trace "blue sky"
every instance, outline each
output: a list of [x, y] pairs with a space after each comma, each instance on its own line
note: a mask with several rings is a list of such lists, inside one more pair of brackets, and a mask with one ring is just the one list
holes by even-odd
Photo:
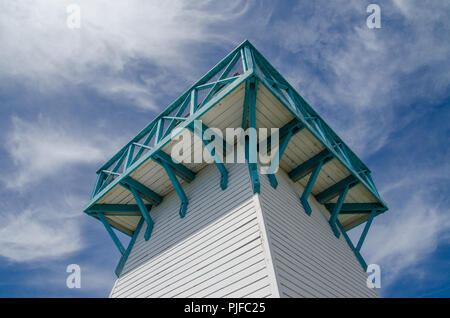
[[[186, 5], [179, 1], [2, 1], [0, 5], [0, 163], [2, 170], [0, 184], [0, 297], [106, 297], [115, 281], [113, 271], [119, 258], [118, 252], [101, 224], [81, 212], [94, 186], [96, 169], [218, 61], [245, 39], [250, 40], [364, 161], [371, 169], [377, 187], [391, 210], [375, 219], [362, 251], [367, 262], [380, 264], [382, 271], [381, 295], [385, 297], [450, 297], [450, 246], [449, 189], [450, 55], [450, 4], [446, 1], [257, 1], [195, 2]], [[82, 289], [66, 288], [66, 266], [73, 262], [82, 267]], [[366, 8], [372, 2], [381, 6], [381, 29], [368, 29]], [[66, 6], [77, 2], [81, 9], [81, 29], [68, 29]], [[349, 234], [355, 239], [361, 229], [357, 228]]]

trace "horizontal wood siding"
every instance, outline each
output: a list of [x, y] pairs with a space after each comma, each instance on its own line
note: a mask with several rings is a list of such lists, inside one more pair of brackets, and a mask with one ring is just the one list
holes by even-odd
[[264, 248], [247, 167], [242, 164], [227, 165], [229, 172], [229, 187], [224, 191], [219, 188], [219, 173], [214, 165], [210, 165], [201, 170], [192, 183], [182, 185], [189, 199], [188, 209], [185, 218], [181, 219], [178, 215], [180, 201], [175, 192], [168, 194], [160, 205], [152, 209], [150, 213], [155, 223], [149, 242], [142, 239], [146, 228], [143, 226], [124, 268], [111, 293], [110, 297], [269, 297], [273, 295], [273, 291]]
[[297, 182], [295, 186], [283, 170], [279, 169], [277, 176], [279, 186], [275, 189], [271, 187], [266, 176], [261, 176], [261, 187], [260, 202], [274, 265], [279, 291], [281, 297], [378, 297], [377, 293], [366, 286], [367, 275], [362, 268], [342, 235], [339, 239], [335, 237], [328, 222], [328, 214], [313, 197], [309, 199], [312, 210], [311, 217], [305, 213], [299, 199], [303, 189]]

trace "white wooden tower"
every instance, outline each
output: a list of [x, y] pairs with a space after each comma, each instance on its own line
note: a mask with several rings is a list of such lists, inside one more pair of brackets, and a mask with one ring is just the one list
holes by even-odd
[[[110, 297], [378, 297], [377, 291], [366, 286], [366, 265], [359, 251], [374, 217], [387, 210], [370, 176], [370, 171], [350, 149], [293, 88], [249, 42], [245, 41], [229, 54], [154, 120], [97, 171], [98, 177], [92, 197], [84, 212], [102, 222], [122, 255], [116, 270], [117, 278]], [[216, 150], [234, 147], [225, 138], [227, 128], [268, 128], [279, 128], [279, 139], [275, 148], [280, 159], [278, 172], [271, 174], [262, 174], [259, 164], [251, 161], [247, 150], [244, 163], [222, 163]], [[171, 154], [182, 133], [197, 141], [182, 155], [193, 159], [195, 152], [209, 144], [209, 161], [187, 163], [174, 160]], [[216, 138], [212, 140], [198, 134], [193, 125], [200, 120], [203, 129], [216, 128], [223, 132], [224, 139]], [[345, 232], [365, 222], [361, 238], [354, 246]], [[120, 231], [130, 236], [130, 242], [124, 247], [114, 231]], [[246, 138], [246, 149], [262, 150], [253, 139]]]

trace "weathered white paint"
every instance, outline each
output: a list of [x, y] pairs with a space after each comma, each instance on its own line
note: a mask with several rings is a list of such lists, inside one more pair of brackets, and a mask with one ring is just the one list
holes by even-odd
[[219, 186], [219, 173], [214, 165], [210, 165], [200, 171], [192, 183], [183, 185], [189, 200], [189, 205], [185, 218], [179, 219], [178, 212], [180, 201], [174, 192], [166, 196], [161, 204], [150, 211], [155, 224], [150, 241], [144, 241], [143, 237], [145, 226], [142, 228], [121, 275], [114, 287], [110, 297], [265, 297], [272, 296], [274, 292], [274, 277], [267, 268], [267, 260], [261, 231], [249, 178], [247, 166], [242, 164], [228, 165], [229, 173], [229, 186], [224, 192]]
[[376, 297], [378, 293], [366, 287], [366, 275], [343, 237], [336, 239], [327, 221], [329, 213], [311, 198], [312, 216], [306, 216], [299, 201], [299, 195], [303, 189], [299, 183], [294, 184], [281, 169], [277, 175], [279, 184], [277, 189], [271, 188], [266, 176], [261, 175], [261, 195], [253, 195], [247, 166], [243, 164], [231, 164], [227, 166], [229, 173], [229, 186], [224, 192], [219, 186], [219, 174], [214, 165], [209, 165], [200, 171], [193, 182], [183, 186], [190, 201], [185, 219], [179, 219], [178, 212], [180, 202], [175, 192], [169, 193], [160, 205], [152, 209], [151, 214], [155, 224], [150, 241], [144, 241], [145, 225], [141, 230], [121, 275], [116, 282], [111, 293], [110, 297]]
[[278, 185], [277, 189], [273, 189], [265, 177], [261, 177], [261, 188], [260, 201], [274, 264], [279, 289], [280, 297], [378, 297], [377, 291], [367, 288], [366, 283], [367, 276], [342, 234], [339, 239], [335, 237], [328, 222], [329, 214], [311, 195], [309, 200], [312, 210], [310, 217], [305, 213], [299, 198], [304, 189], [299, 183], [294, 184], [281, 168], [277, 174]]

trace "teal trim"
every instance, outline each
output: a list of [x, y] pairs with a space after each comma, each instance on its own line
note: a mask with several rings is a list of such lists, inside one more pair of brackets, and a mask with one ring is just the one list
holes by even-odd
[[125, 265], [129, 255], [132, 249], [142, 227], [144, 220], [142, 216], [136, 228], [125, 252], [120, 259], [118, 265], [116, 266], [115, 273], [117, 277], [119, 277]]
[[155, 147], [158, 144], [161, 139], [163, 135], [164, 127], [164, 119], [163, 117], [158, 120], [156, 132], [155, 136], [154, 145]]
[[372, 210], [361, 235], [356, 248], [356, 251], [360, 251], [366, 236], [370, 227], [374, 217], [375, 217], [376, 210]]
[[275, 174], [267, 174], [267, 176], [272, 187], [275, 189], [277, 188], [278, 184], [277, 178], [276, 178]]
[[311, 215], [312, 210], [308, 202], [308, 198], [311, 192], [319, 174], [322, 167], [324, 163], [322, 159], [316, 166], [312, 172], [307, 184], [300, 198], [300, 200], [304, 208], [305, 212], [307, 215]]
[[151, 190], [147, 187], [146, 186], [130, 177], [126, 177], [122, 179], [121, 184], [124, 184], [132, 187], [136, 189], [141, 194], [143, 198], [153, 205], [157, 205], [162, 202], [163, 198], [162, 196]]
[[126, 169], [131, 165], [133, 161], [133, 157], [135, 146], [135, 144], [131, 144], [128, 149], [127, 157], [126, 161], [125, 168]]
[[113, 241], [116, 245], [119, 251], [122, 255], [124, 254], [125, 250], [122, 244], [108, 222], [105, 217], [102, 213], [97, 213], [98, 218], [100, 219], [106, 229]]
[[340, 212], [343, 203], [349, 190], [349, 185], [347, 185], [342, 191], [339, 196], [338, 200], [334, 208], [330, 218], [329, 223], [336, 237], [339, 238], [340, 234], [339, 230], [336, 226], [336, 221], [338, 220], [338, 216]]
[[242, 47], [240, 50], [240, 54], [242, 65], [242, 66], [244, 73], [247, 73], [248, 71], [248, 67], [245, 56], [244, 50]]
[[[278, 160], [277, 164], [279, 164], [291, 138], [296, 134], [302, 131], [304, 125], [296, 119], [290, 120], [290, 122], [279, 129], [279, 138], [280, 144], [278, 150]], [[273, 188], [277, 188], [278, 182], [276, 176], [273, 174], [268, 174], [268, 176], [270, 183]], [[267, 153], [272, 147], [272, 138], [268, 137], [266, 141], [267, 149]]]
[[91, 197], [92, 198], [96, 195], [101, 187], [103, 182], [105, 178], [105, 174], [102, 172], [98, 172], [97, 174], [97, 178], [95, 186], [93, 191]]
[[190, 114], [192, 115], [196, 112], [197, 108], [197, 101], [198, 93], [197, 88], [196, 88], [191, 91], [190, 100]]
[[133, 143], [133, 145], [140, 147], [142, 150], [142, 148], [145, 149], [151, 150], [155, 148], [144, 144], [137, 143]]
[[332, 199], [338, 195], [345, 189], [349, 190], [353, 187], [358, 184], [359, 180], [357, 179], [352, 175], [350, 175], [337, 183], [318, 194], [316, 196], [317, 201], [322, 204]]
[[364, 271], [368, 270], [367, 269], [367, 265], [364, 259], [360, 253], [360, 252], [356, 250], [351, 240], [347, 234], [344, 228], [340, 222], [341, 221], [337, 220], [336, 223], [339, 229], [342, 233], [347, 243], [353, 252], [358, 261], [361, 265]]
[[[359, 169], [364, 168], [370, 173], [370, 171], [362, 162], [334, 132], [312, 108], [308, 104], [270, 64], [254, 47], [253, 50], [254, 55], [260, 66], [262, 65], [270, 71], [272, 77], [278, 82], [288, 87], [287, 93], [290, 98], [287, 98], [271, 85], [264, 76], [257, 73], [255, 74], [265, 87], [274, 94], [274, 95], [296, 118], [305, 123], [307, 128], [318, 140], [322, 142], [325, 147], [353, 174], [360, 180], [363, 184], [380, 202], [387, 209], [386, 205], [380, 198], [377, 192], [372, 187], [366, 179], [356, 173], [355, 168]], [[336, 141], [341, 142], [345, 148], [352, 165], [348, 164], [341, 154], [336, 152], [330, 145], [336, 142]], [[317, 118], [317, 123], [313, 125], [307, 122], [306, 117]], [[289, 101], [293, 97], [295, 104]], [[326, 140], [323, 140], [322, 134], [325, 134]]]
[[183, 165], [179, 163], [175, 163], [170, 156], [161, 150], [157, 152], [152, 155], [152, 159], [156, 162], [160, 163], [164, 162], [169, 165], [178, 176], [185, 181], [189, 183], [190, 182], [195, 178], [195, 173]]
[[164, 168], [176, 191], [180, 199], [181, 203], [180, 209], [179, 210], [179, 214], [182, 219], [185, 216], [187, 208], [188, 203], [188, 199], [180, 183], [172, 169], [168, 163], [162, 160], [161, 164]]
[[[218, 169], [221, 176], [220, 179], [220, 186], [222, 190], [226, 190], [228, 183], [228, 171], [222, 161], [220, 157], [216, 156], [215, 147], [210, 146], [212, 140], [205, 140], [204, 135], [205, 130], [210, 128], [202, 123], [202, 129], [201, 127], [203, 133], [200, 132], [192, 126], [188, 126], [188, 129], [194, 134], [201, 138], [205, 146], [208, 150], [215, 164]], [[227, 151], [227, 146], [226, 148], [225, 143], [222, 139], [220, 140], [214, 140], [216, 144], [221, 144], [224, 149], [224, 155]]]
[[224, 85], [232, 82], [240, 77], [241, 76], [234, 76], [232, 77], [220, 79], [214, 82], [212, 82], [202, 85], [196, 87], [197, 90], [201, 90], [210, 88], [215, 87], [220, 85]]
[[253, 71], [254, 67], [254, 60], [252, 52], [249, 46], [244, 46], [244, 58], [246, 66], [246, 71]]
[[[214, 83], [214, 85], [202, 103], [202, 106], [210, 100], [210, 98], [215, 95], [217, 91], [223, 87], [223, 85], [219, 85], [219, 81], [223, 80], [227, 77], [229, 73], [240, 58], [240, 54], [236, 53], [232, 59], [226, 67], [221, 76], [220, 76], [218, 81]], [[237, 79], [240, 77], [238, 76], [234, 77], [233, 78], [233, 79]]]
[[112, 176], [120, 176], [120, 173], [117, 172], [122, 165], [124, 160], [125, 160], [127, 154], [128, 153], [124, 151], [119, 159], [116, 163], [114, 167], [111, 171], [105, 169], [100, 172], [102, 172], [108, 174], [107, 178], [105, 180], [103, 185], [107, 185], [111, 182], [114, 177]]
[[141, 213], [147, 224], [146, 231], [144, 235], [145, 242], [146, 241], [148, 241], [150, 237], [154, 224], [154, 223], [151, 217], [147, 208], [143, 202], [137, 190], [130, 186], [129, 189], [133, 195], [134, 198], [139, 208]]
[[[202, 85], [206, 83], [228, 64], [235, 54], [235, 53], [240, 52], [241, 48], [246, 45], [250, 45], [248, 41], [244, 41], [235, 49], [231, 52], [223, 59], [219, 62], [200, 79], [194, 84], [176, 100], [164, 111], [152, 121], [134, 138], [127, 144], [98, 170], [108, 169], [119, 157], [128, 147], [132, 142], [138, 142], [142, 138], [148, 134], [155, 126], [161, 117], [170, 115], [172, 111], [176, 110], [191, 92], [196, 86]], [[213, 104], [217, 103], [223, 96], [218, 96], [217, 100]], [[246, 77], [251, 74], [247, 74], [243, 77]], [[228, 92], [223, 95], [226, 95], [230, 92]], [[230, 89], [231, 92], [233, 89]]]
[[134, 204], [96, 204], [85, 211], [90, 214], [91, 214], [99, 212], [117, 212], [121, 213], [138, 212], [140, 216], [140, 211], [138, 205]]
[[106, 170], [102, 170], [102, 173], [107, 174], [110, 176], [112, 175], [113, 176], [120, 176], [120, 173], [119, 173], [112, 171]]
[[[344, 203], [342, 206], [340, 214], [360, 214], [371, 213], [372, 211], [373, 210], [382, 211], [385, 209], [384, 208], [381, 204], [377, 203]], [[334, 207], [335, 203], [326, 203], [325, 206], [329, 211], [332, 211]]]
[[180, 134], [182, 129], [183, 129], [190, 125], [195, 120], [199, 118], [223, 99], [231, 93], [238, 87], [245, 82], [253, 74], [247, 73], [242, 75], [241, 79], [232, 83], [229, 86], [218, 92], [218, 94], [211, 99], [208, 103], [203, 106], [198, 111], [195, 115], [190, 117], [179, 125], [180, 129], [174, 136], [168, 136], [164, 138], [157, 146], [135, 161], [121, 176], [114, 180], [109, 184], [105, 186], [100, 190], [86, 207], [87, 209], [94, 204], [103, 196], [116, 186], [120, 182], [121, 178], [123, 178], [129, 175], [136, 169], [149, 159], [152, 155], [158, 151], [174, 138]]
[[141, 156], [145, 150], [147, 147], [147, 149], [151, 149], [151, 147], [148, 147], [148, 145], [155, 134], [156, 132], [156, 124], [149, 132], [143, 143], [144, 144], [142, 144], [135, 142], [130, 143], [136, 145], [137, 145], [142, 148], [140, 148], [134, 158], [132, 164], [136, 162]]
[[[278, 156], [278, 160], [277, 165], [280, 162], [286, 148], [293, 134], [292, 130], [288, 132], [286, 136], [284, 136], [279, 147], [277, 151], [279, 153], [274, 156]], [[277, 187], [278, 183], [278, 182], [275, 175], [273, 174], [268, 174], [268, 177], [272, 187], [275, 188]]]
[[186, 120], [187, 118], [182, 117], [179, 119], [178, 119], [184, 112], [189, 104], [189, 98], [186, 97], [186, 98], [180, 107], [175, 115], [175, 116], [170, 122], [164, 134], [164, 138], [170, 134], [176, 125], [180, 120]]
[[246, 84], [246, 89], [244, 101], [243, 128], [245, 130], [250, 127], [249, 134], [251, 135], [245, 137], [245, 155], [248, 167], [253, 189], [253, 193], [260, 193], [260, 181], [257, 169], [257, 146], [256, 123], [256, 106], [257, 82], [254, 78], [250, 78]]
[[325, 149], [316, 155], [301, 164], [289, 172], [288, 175], [294, 182], [298, 181], [308, 174], [320, 163], [323, 165], [329, 162], [333, 157], [331, 153], [327, 150]]

